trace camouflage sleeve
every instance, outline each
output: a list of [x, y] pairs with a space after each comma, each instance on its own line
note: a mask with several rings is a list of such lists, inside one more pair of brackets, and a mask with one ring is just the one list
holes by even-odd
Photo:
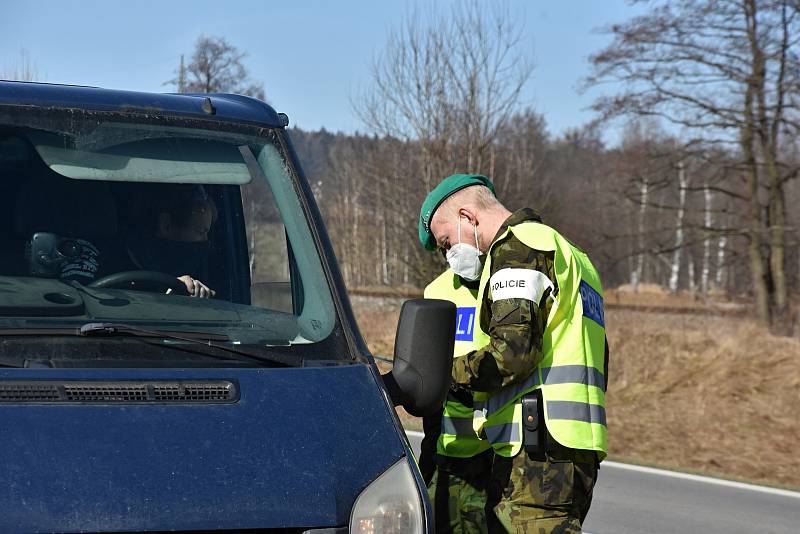
[[423, 437], [420, 447], [420, 453], [418, 461], [418, 466], [422, 475], [426, 485], [430, 483], [436, 468], [437, 441], [441, 433], [441, 427], [443, 410], [439, 410], [436, 415], [423, 417]]
[[[537, 303], [524, 298], [508, 298], [492, 301], [491, 292], [488, 288], [484, 296], [480, 321], [481, 327], [491, 338], [487, 345], [455, 361], [452, 374], [454, 383], [472, 390], [492, 392], [505, 386], [525, 379], [535, 370], [542, 358], [542, 335], [549, 310], [549, 289]], [[503, 269], [534, 269], [546, 275], [551, 281], [555, 282], [552, 255], [529, 248], [510, 234], [504, 241], [493, 246], [491, 276]]]

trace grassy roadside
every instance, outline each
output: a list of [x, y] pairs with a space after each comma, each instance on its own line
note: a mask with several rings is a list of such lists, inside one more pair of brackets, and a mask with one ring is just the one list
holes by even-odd
[[[683, 315], [609, 309], [606, 314], [611, 354], [607, 400], [610, 459], [792, 489], [800, 489], [800, 457], [795, 450], [800, 438], [800, 339], [775, 337], [748, 318], [702, 314]], [[397, 299], [353, 298], [362, 333], [375, 354], [390, 355], [401, 301]], [[416, 418], [400, 414], [408, 429], [419, 429], [421, 425]]]

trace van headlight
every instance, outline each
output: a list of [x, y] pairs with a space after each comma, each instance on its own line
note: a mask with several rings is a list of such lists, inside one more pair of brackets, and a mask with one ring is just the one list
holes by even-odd
[[407, 459], [403, 458], [374, 480], [357, 498], [352, 510], [349, 530], [351, 534], [423, 534], [423, 507], [413, 475]]

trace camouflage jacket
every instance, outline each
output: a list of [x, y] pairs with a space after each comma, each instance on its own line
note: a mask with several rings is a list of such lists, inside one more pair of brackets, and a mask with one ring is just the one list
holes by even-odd
[[[524, 380], [534, 372], [542, 358], [542, 336], [550, 308], [549, 289], [538, 304], [522, 298], [510, 298], [493, 302], [489, 290], [483, 297], [480, 321], [481, 329], [490, 336], [490, 342], [482, 348], [454, 361], [452, 376], [455, 388], [467, 388], [474, 391], [494, 392], [505, 386]], [[553, 253], [533, 250], [511, 234], [497, 240], [507, 228], [528, 221], [541, 222], [541, 217], [532, 209], [522, 209], [513, 213], [501, 226], [493, 241], [490, 276], [502, 269], [511, 268], [535, 269], [543, 273], [552, 281], [557, 292]]]

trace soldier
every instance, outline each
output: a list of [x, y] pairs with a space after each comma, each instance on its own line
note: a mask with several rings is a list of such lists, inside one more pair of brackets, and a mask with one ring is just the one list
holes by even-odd
[[[470, 394], [463, 388], [449, 392], [443, 411], [437, 416], [423, 418], [424, 435], [419, 465], [428, 486], [428, 492], [434, 508], [435, 530], [438, 534], [448, 533], [461, 534], [482, 534], [487, 532], [486, 512], [487, 492], [493, 457], [490, 443], [478, 433], [484, 422], [482, 414], [476, 415], [474, 404], [486, 400], [486, 395], [479, 393]], [[488, 337], [480, 328], [476, 318], [478, 279], [467, 280], [448, 269], [425, 288], [424, 297], [452, 301], [457, 307], [454, 358], [458, 358], [488, 343]]]
[[474, 403], [486, 418], [481, 430], [495, 452], [487, 505], [489, 529], [517, 532], [579, 532], [588, 511], [599, 465], [606, 454], [605, 388], [607, 360], [602, 293], [599, 276], [586, 255], [553, 229], [543, 224], [535, 210], [524, 209], [511, 213], [492, 195], [491, 182], [485, 176], [460, 174], [445, 178], [427, 197], [422, 206], [419, 223], [420, 238], [427, 250], [443, 249], [450, 265], [462, 278], [479, 278], [477, 318], [489, 339], [485, 345], [454, 361], [452, 376], [455, 388], [488, 393], [486, 400]]

